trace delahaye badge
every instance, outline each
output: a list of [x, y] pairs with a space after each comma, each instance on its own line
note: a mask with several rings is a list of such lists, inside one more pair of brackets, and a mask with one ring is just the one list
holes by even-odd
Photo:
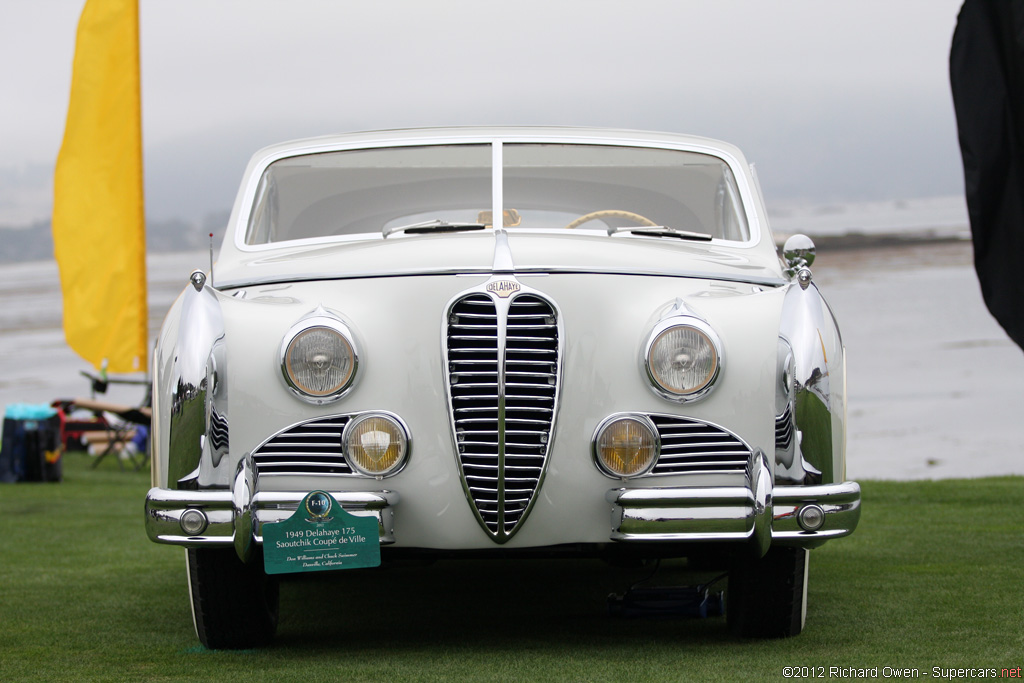
[[495, 280], [488, 283], [486, 287], [486, 291], [493, 293], [502, 298], [506, 298], [521, 289], [521, 285], [516, 280]]

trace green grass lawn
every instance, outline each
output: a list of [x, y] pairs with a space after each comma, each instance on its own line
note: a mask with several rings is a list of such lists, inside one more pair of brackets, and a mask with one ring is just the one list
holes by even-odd
[[0, 681], [37, 680], [480, 680], [655, 681], [717, 679], [781, 680], [784, 667], [852, 667], [908, 667], [932, 674], [932, 668], [1017, 667], [1024, 663], [1024, 477], [930, 482], [865, 482], [863, 516], [856, 534], [812, 552], [808, 620], [802, 636], [782, 641], [741, 641], [730, 637], [722, 617], [699, 620], [619, 620], [606, 617], [606, 594], [622, 590], [645, 572], [610, 568], [597, 561], [442, 562], [377, 571], [326, 572], [289, 581], [282, 585], [281, 623], [275, 645], [263, 651], [205, 651], [192, 631], [182, 549], [148, 542], [141, 516], [149, 473], [122, 472], [111, 458], [93, 471], [86, 456], [71, 454], [66, 457], [64, 483], [0, 486]]

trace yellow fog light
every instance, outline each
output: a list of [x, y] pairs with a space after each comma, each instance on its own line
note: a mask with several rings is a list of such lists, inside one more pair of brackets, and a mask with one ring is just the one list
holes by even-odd
[[342, 438], [345, 459], [355, 471], [369, 476], [380, 477], [395, 473], [403, 466], [408, 452], [408, 434], [406, 428], [397, 417], [384, 413], [367, 413], [358, 416], [350, 421], [345, 427]]
[[599, 425], [594, 438], [594, 455], [596, 463], [603, 472], [613, 477], [622, 478], [640, 476], [650, 471], [656, 462], [660, 451], [660, 438], [654, 425], [649, 418], [643, 415], [620, 415], [609, 417]]

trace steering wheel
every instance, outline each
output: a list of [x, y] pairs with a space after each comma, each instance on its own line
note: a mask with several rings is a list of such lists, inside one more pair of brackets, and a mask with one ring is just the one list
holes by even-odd
[[639, 223], [643, 226], [650, 227], [656, 227], [658, 224], [639, 214], [623, 210], [599, 210], [584, 214], [566, 225], [564, 229], [573, 229], [583, 224], [592, 220], [606, 218], [621, 218]]

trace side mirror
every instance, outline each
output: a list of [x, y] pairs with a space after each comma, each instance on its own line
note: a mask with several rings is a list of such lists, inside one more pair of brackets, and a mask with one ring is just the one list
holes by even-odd
[[813, 241], [805, 235], [797, 234], [788, 238], [783, 247], [783, 260], [786, 266], [786, 275], [791, 278], [796, 277], [801, 287], [805, 289], [809, 286], [811, 279], [810, 266], [814, 263], [816, 253]]

